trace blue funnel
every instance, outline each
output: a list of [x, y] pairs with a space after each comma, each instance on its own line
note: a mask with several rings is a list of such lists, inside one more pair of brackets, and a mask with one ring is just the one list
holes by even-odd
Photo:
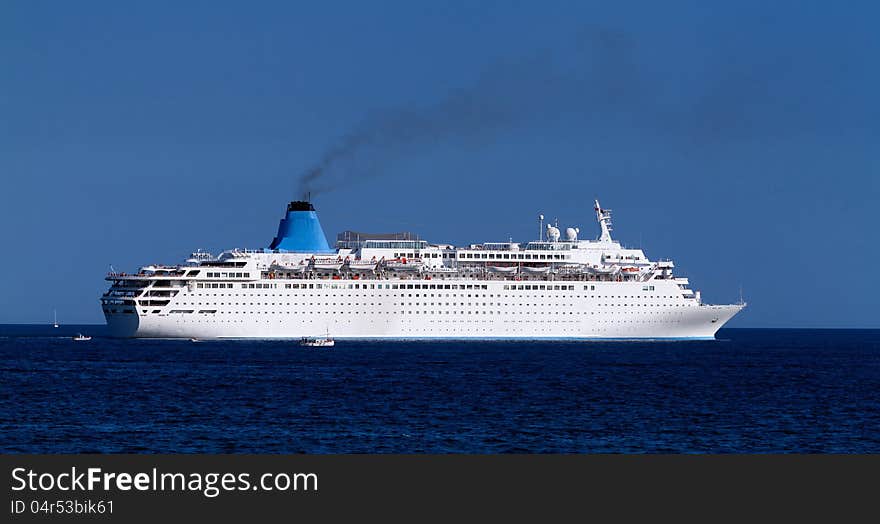
[[270, 245], [270, 249], [274, 249], [299, 252], [320, 253], [332, 253], [313, 206], [309, 202], [299, 201], [293, 201], [288, 204], [286, 217], [280, 221], [278, 233]]

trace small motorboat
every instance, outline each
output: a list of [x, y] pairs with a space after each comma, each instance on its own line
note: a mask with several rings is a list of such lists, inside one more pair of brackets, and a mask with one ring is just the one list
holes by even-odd
[[198, 343], [203, 341], [202, 340], [197, 338], [190, 338], [190, 342], [194, 343]]
[[300, 342], [300, 346], [311, 347], [333, 347], [335, 343], [334, 339], [329, 336], [329, 330], [324, 336], [320, 337], [303, 337]]
[[78, 333], [71, 339], [74, 341], [89, 341], [93, 338], [91, 336], [87, 336], [80, 333]]
[[332, 347], [335, 345], [335, 341], [331, 338], [317, 337], [304, 337], [300, 343], [301, 346], [310, 347]]

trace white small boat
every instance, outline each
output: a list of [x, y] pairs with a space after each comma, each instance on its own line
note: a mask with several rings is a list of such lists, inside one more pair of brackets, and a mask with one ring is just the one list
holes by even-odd
[[618, 266], [603, 266], [601, 267], [596, 267], [590, 268], [590, 271], [596, 274], [605, 275], [614, 274], [620, 270]]
[[190, 338], [190, 342], [194, 343], [198, 343], [203, 341], [202, 340], [197, 338]]
[[564, 264], [557, 268], [557, 273], [568, 275], [577, 275], [582, 274], [589, 273], [589, 267], [585, 265], [581, 264]]
[[446, 274], [451, 274], [458, 273], [458, 268], [444, 267], [429, 267], [426, 271], [431, 273]]
[[300, 273], [304, 271], [307, 267], [305, 264], [301, 263], [299, 265], [287, 266], [280, 264], [274, 263], [270, 265], [269, 270], [273, 272], [281, 272]]
[[408, 260], [404, 258], [394, 260], [386, 260], [384, 263], [385, 268], [390, 271], [413, 272], [420, 272], [423, 268], [423, 263], [419, 260]]
[[318, 271], [337, 271], [343, 266], [342, 262], [333, 262], [331, 263], [314, 263], [313, 268]]
[[351, 271], [357, 271], [368, 272], [375, 271], [377, 264], [378, 263], [374, 260], [370, 261], [349, 261], [348, 266]]
[[73, 337], [72, 336], [72, 340], [77, 341], [89, 341], [93, 338], [90, 336], [88, 336], [78, 333]]
[[510, 274], [518, 272], [518, 267], [514, 266], [487, 266], [487, 270], [491, 272], [504, 273]]
[[54, 316], [53, 323], [53, 327], [55, 328], [59, 328], [59, 325], [57, 319], [57, 310], [53, 310], [53, 318]]
[[335, 343], [334, 339], [329, 336], [329, 331], [322, 337], [303, 337], [300, 342], [300, 346], [311, 347], [333, 347]]

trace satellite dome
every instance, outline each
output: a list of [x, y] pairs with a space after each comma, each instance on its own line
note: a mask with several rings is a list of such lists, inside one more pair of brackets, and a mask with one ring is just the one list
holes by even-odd
[[572, 228], [570, 227], [566, 229], [566, 237], [568, 241], [572, 241], [572, 242], [577, 240], [577, 235], [579, 232], [579, 228]]

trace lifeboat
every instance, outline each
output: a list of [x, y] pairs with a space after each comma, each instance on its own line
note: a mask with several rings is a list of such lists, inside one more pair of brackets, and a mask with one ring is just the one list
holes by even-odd
[[313, 259], [312, 264], [315, 270], [324, 270], [337, 271], [342, 267], [343, 263], [341, 260], [334, 259], [330, 258], [331, 259]]
[[582, 264], [565, 264], [558, 267], [557, 272], [565, 274], [576, 274], [589, 273], [589, 267]]
[[491, 272], [503, 273], [510, 274], [516, 273], [518, 269], [516, 266], [487, 266], [487, 270]]
[[600, 275], [609, 275], [617, 273], [621, 269], [617, 266], [602, 266], [600, 267], [593, 267], [588, 270], [591, 272]]
[[396, 259], [387, 260], [383, 263], [387, 269], [394, 271], [401, 271], [416, 272], [422, 270], [423, 264], [421, 260], [416, 259], [416, 260], [404, 258], [398, 258]]
[[348, 266], [351, 271], [364, 272], [369, 272], [374, 271], [378, 263], [374, 256], [371, 260], [365, 261], [358, 259], [348, 261]]
[[285, 272], [298, 273], [302, 272], [306, 269], [306, 265], [302, 262], [298, 265], [288, 266], [283, 264], [279, 264], [274, 262], [270, 265], [269, 270], [275, 272]]
[[427, 272], [441, 274], [449, 274], [458, 273], [458, 269], [449, 267], [437, 266], [439, 267], [431, 267], [426, 269]]
[[523, 266], [522, 270], [527, 273], [540, 274], [544, 274], [548, 273], [552, 270], [549, 266], [537, 267], [527, 267]]

